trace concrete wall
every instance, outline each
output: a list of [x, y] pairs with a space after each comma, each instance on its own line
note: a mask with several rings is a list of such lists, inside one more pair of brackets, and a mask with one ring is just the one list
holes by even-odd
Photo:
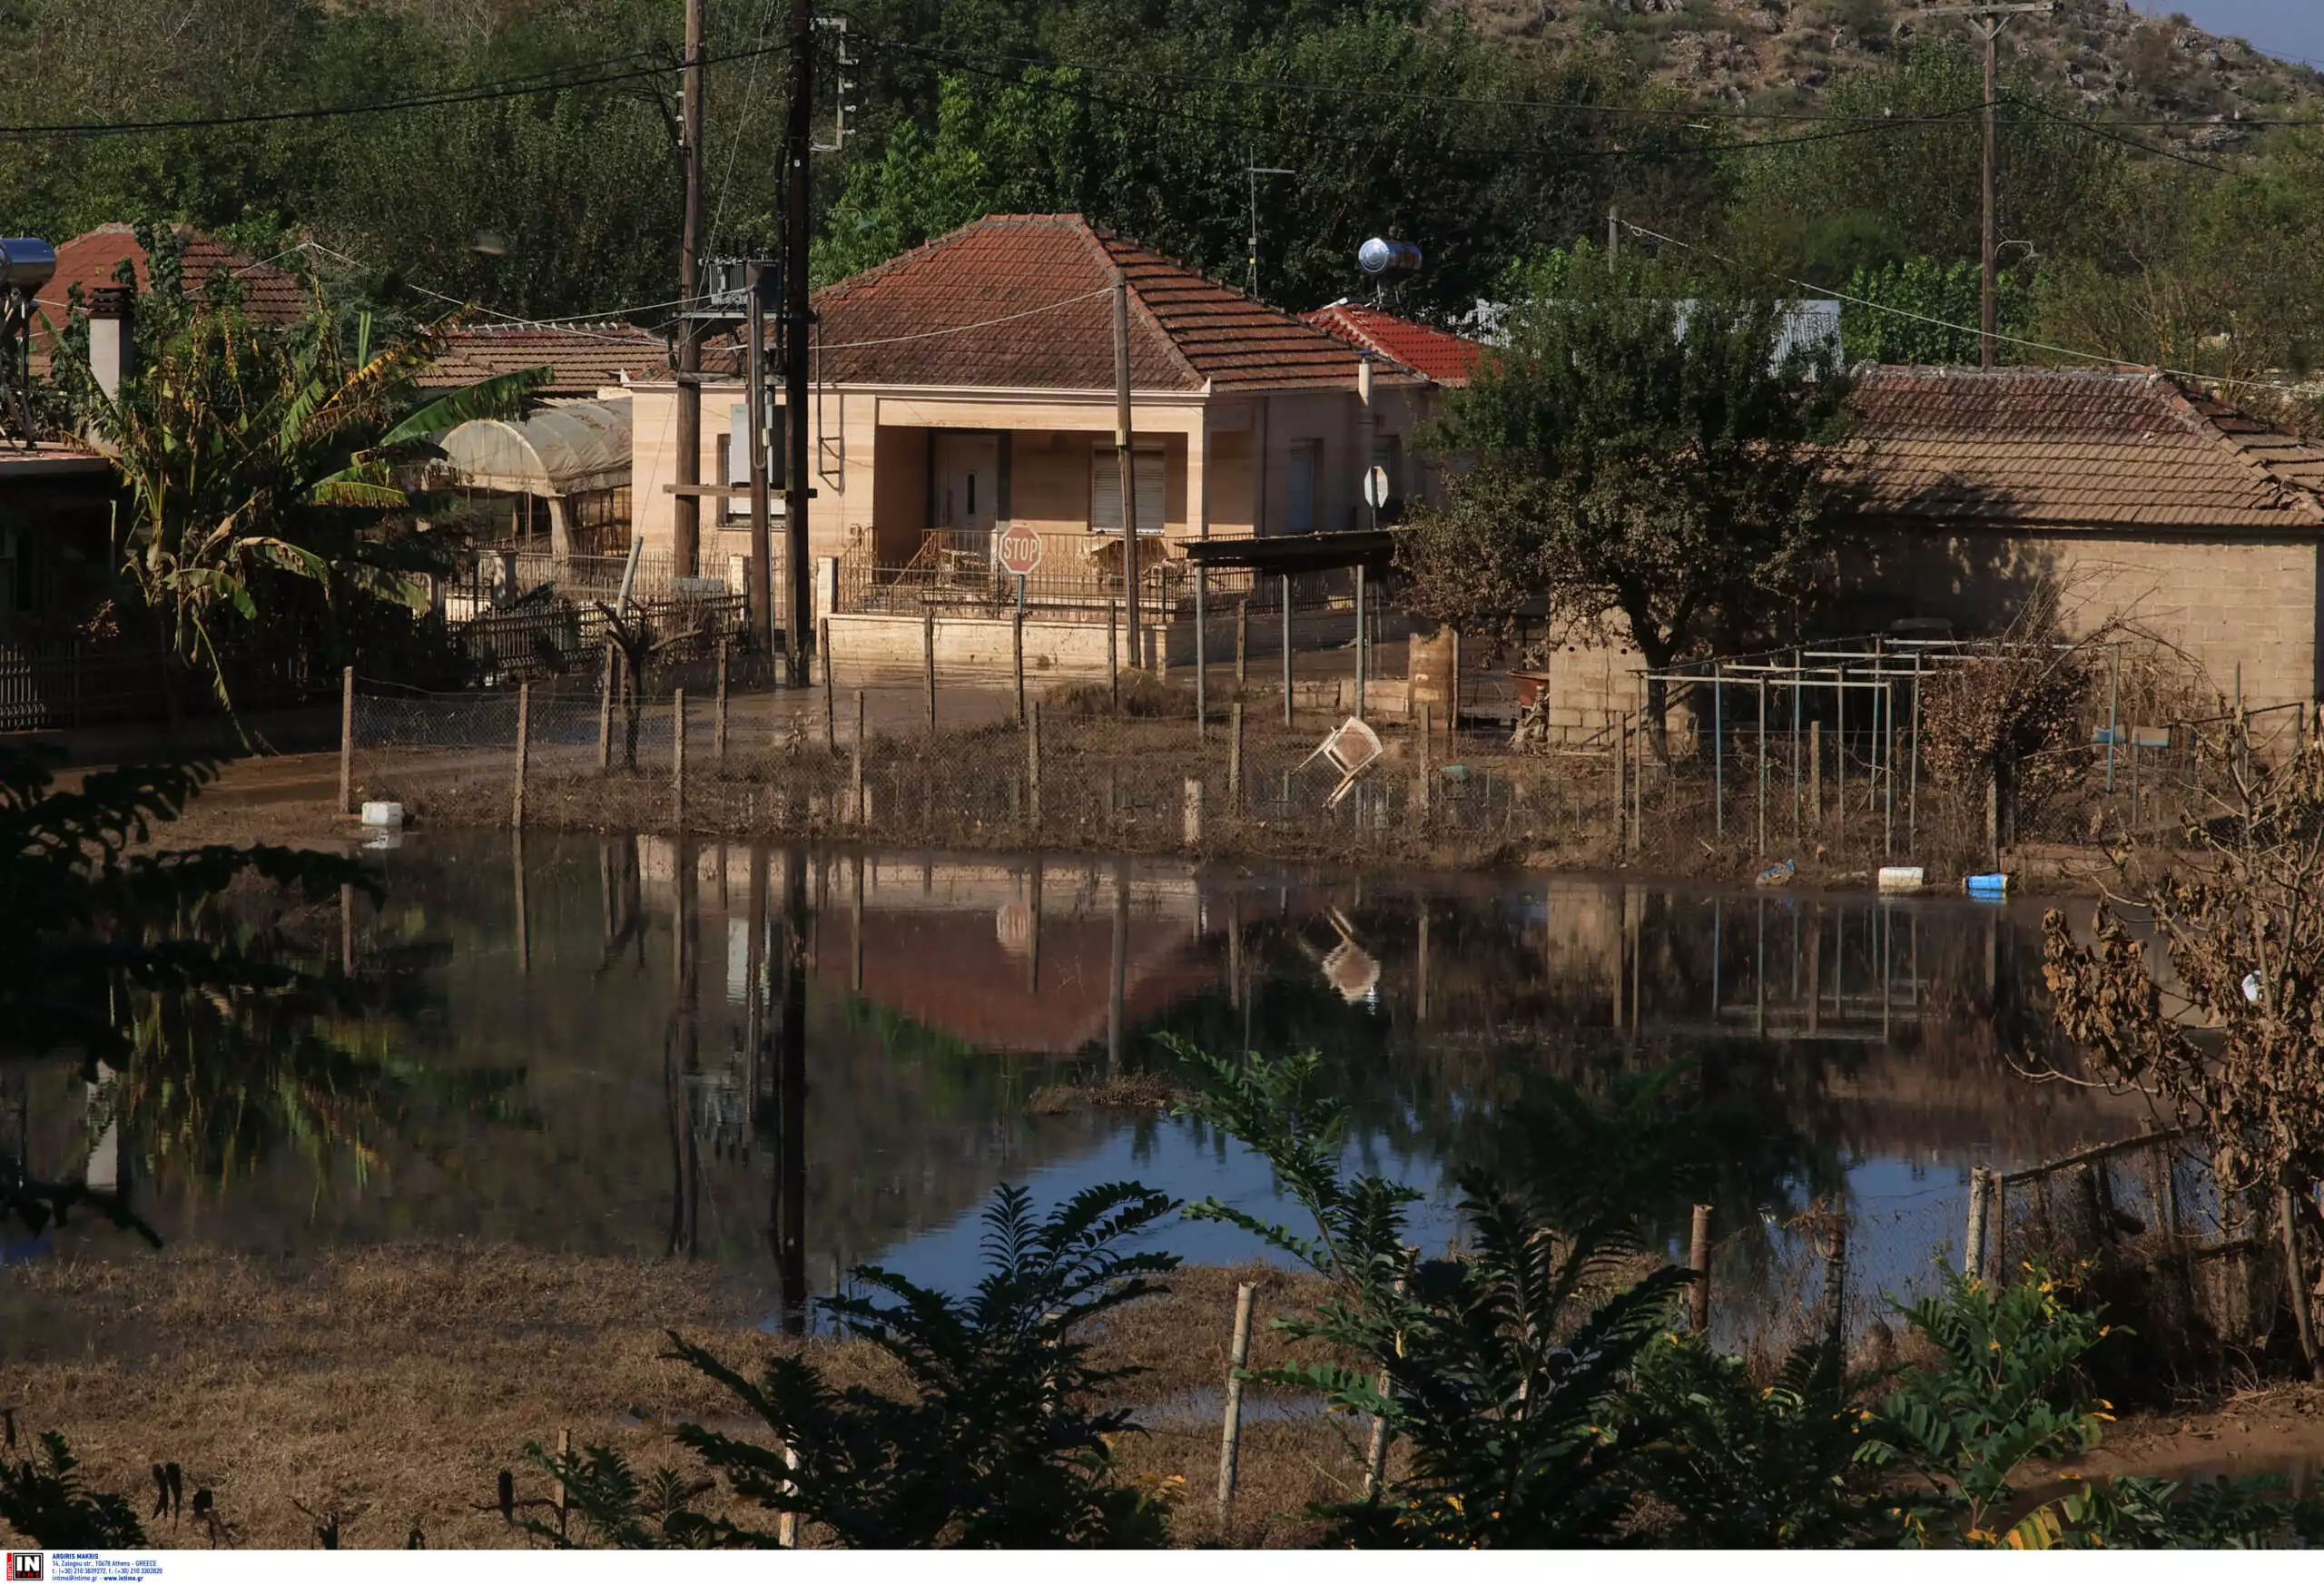
[[2240, 664], [2245, 702], [2263, 705], [2311, 700], [2318, 695], [2319, 553], [2316, 541], [2230, 536], [2138, 536], [2074, 533], [1945, 534], [1905, 526], [1879, 533], [1870, 552], [1850, 559], [1844, 570], [1847, 618], [1838, 625], [1870, 631], [1905, 615], [1944, 617], [1963, 635], [1989, 635], [2004, 631], [2043, 579], [2057, 582], [2069, 625], [2084, 632], [2114, 619], [2182, 650], [2207, 670], [2213, 686], [2231, 694]]

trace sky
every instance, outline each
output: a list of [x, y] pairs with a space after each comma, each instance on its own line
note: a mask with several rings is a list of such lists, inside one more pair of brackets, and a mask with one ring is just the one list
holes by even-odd
[[2132, 0], [2133, 10], [2162, 15], [2180, 11], [2200, 26], [2215, 34], [2243, 37], [2264, 51], [2324, 64], [2324, 0]]

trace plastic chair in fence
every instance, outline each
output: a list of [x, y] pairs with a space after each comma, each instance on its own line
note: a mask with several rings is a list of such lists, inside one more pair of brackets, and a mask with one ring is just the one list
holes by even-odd
[[1362, 772], [1381, 757], [1384, 748], [1375, 732], [1361, 720], [1351, 716], [1327, 734], [1318, 747], [1296, 768], [1303, 769], [1320, 756], [1340, 774], [1340, 781], [1325, 801], [1324, 807], [1330, 810], [1344, 799]]

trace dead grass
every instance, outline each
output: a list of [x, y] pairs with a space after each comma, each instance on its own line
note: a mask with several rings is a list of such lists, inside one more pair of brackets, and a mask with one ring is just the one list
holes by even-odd
[[1147, 1110], [1166, 1108], [1184, 1097], [1184, 1092], [1154, 1072], [1137, 1072], [1116, 1075], [1090, 1082], [1048, 1085], [1035, 1090], [1025, 1104], [1028, 1113], [1039, 1117], [1105, 1110]]
[[[210, 1488], [243, 1547], [312, 1546], [313, 1524], [299, 1509], [347, 1514], [343, 1545], [399, 1547], [416, 1522], [432, 1547], [493, 1548], [527, 1543], [490, 1506], [498, 1470], [517, 1467], [520, 1494], [540, 1495], [546, 1483], [523, 1471], [521, 1447], [569, 1429], [576, 1442], [617, 1445], [643, 1469], [693, 1466], [669, 1429], [688, 1417], [736, 1429], [734, 1403], [695, 1372], [663, 1358], [670, 1328], [744, 1365], [779, 1348], [808, 1348], [833, 1383], [901, 1387], [886, 1359], [862, 1343], [774, 1338], [754, 1329], [763, 1309], [743, 1283], [708, 1266], [547, 1255], [491, 1244], [376, 1248], [277, 1262], [188, 1248], [118, 1261], [17, 1265], [0, 1283], [0, 1403], [12, 1407], [19, 1432], [64, 1432], [94, 1487], [140, 1495], [154, 1461], [182, 1463], [190, 1489]], [[1148, 1430], [1120, 1448], [1126, 1470], [1185, 1481], [1173, 1530], [1182, 1544], [1296, 1545], [1316, 1538], [1300, 1509], [1359, 1480], [1363, 1428], [1328, 1420], [1309, 1402], [1248, 1388], [1238, 1496], [1231, 1526], [1222, 1530], [1215, 1508], [1220, 1414], [1236, 1284], [1257, 1285], [1253, 1366], [1282, 1363], [1301, 1353], [1266, 1323], [1315, 1296], [1316, 1282], [1275, 1269], [1198, 1267], [1171, 1278], [1172, 1295], [1118, 1311], [1098, 1343], [1104, 1360], [1149, 1367], [1124, 1389]], [[156, 1535], [162, 1543], [207, 1544], [191, 1526]]]

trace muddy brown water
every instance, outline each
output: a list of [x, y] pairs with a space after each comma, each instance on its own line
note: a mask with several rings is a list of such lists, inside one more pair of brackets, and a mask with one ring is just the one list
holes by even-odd
[[[1843, 1196], [1857, 1218], [1850, 1261], [1861, 1291], [1925, 1291], [1959, 1228], [1972, 1166], [2017, 1166], [2138, 1129], [2139, 1118], [2083, 1089], [2025, 1084], [2005, 1056], [2040, 1030], [2037, 906], [1678, 889], [1630, 881], [1197, 869], [1176, 863], [441, 831], [376, 850], [385, 900], [301, 920], [311, 952], [340, 956], [369, 988], [371, 1009], [202, 1101], [52, 1063], [12, 1074], [32, 1175], [117, 1182], [164, 1239], [265, 1254], [448, 1237], [504, 1240], [546, 1250], [715, 1260], [763, 1284], [769, 1314], [791, 1313], [866, 1261], [952, 1289], [976, 1278], [984, 1201], [998, 1183], [1023, 1183], [1044, 1206], [1092, 1184], [1126, 1180], [1296, 1221], [1263, 1161], [1167, 1110], [1030, 1107], [1037, 1091], [1169, 1065], [1160, 1034], [1226, 1049], [1317, 1049], [1351, 1109], [1346, 1160], [1418, 1189], [1412, 1241], [1433, 1253], [1460, 1234], [1453, 1178], [1462, 1163], [1522, 1153], [1522, 1097], [1539, 1074], [1599, 1087], [1613, 1074], [1685, 1058], [1726, 1122], [1716, 1185], [1676, 1185], [1646, 1210], [1679, 1251], [1694, 1192], [1709, 1194], [1722, 1240], [1783, 1229], [1817, 1195]], [[125, 1235], [77, 1219], [59, 1234], [8, 1233], [7, 1260], [126, 1251]], [[1262, 1251], [1231, 1226], [1173, 1219], [1152, 1239], [1193, 1261], [1231, 1263]]]

